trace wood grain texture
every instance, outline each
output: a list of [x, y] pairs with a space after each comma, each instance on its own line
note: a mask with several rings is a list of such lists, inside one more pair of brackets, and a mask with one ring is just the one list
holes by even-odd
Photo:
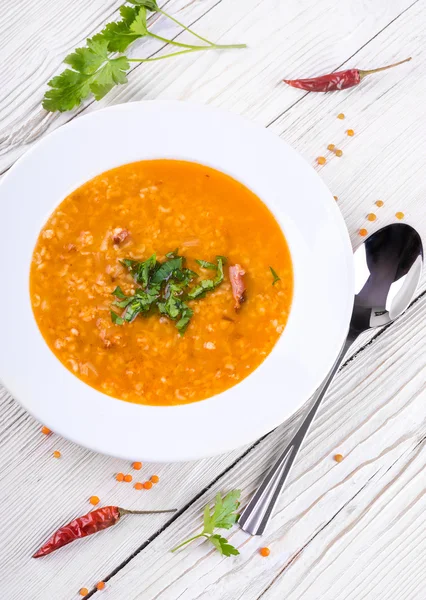
[[[305, 446], [263, 546], [269, 544], [273, 552], [267, 561], [256, 554], [261, 541], [237, 531], [231, 537], [241, 548], [241, 557], [224, 561], [203, 546], [171, 556], [170, 547], [199, 526], [200, 508], [219, 490], [242, 485], [247, 499], [275, 452], [276, 442], [284, 443], [297, 420], [298, 414], [251, 449], [243, 448], [223, 456], [183, 465], [145, 465], [141, 473], [132, 472], [128, 463], [93, 453], [55, 436], [42, 437], [39, 425], [4, 391], [0, 391], [0, 504], [7, 517], [0, 524], [0, 587], [7, 600], [76, 597], [79, 587], [89, 587], [118, 570], [103, 593], [106, 598], [122, 599], [273, 598], [333, 600], [375, 598], [379, 600], [422, 600], [424, 542], [424, 457], [426, 360], [424, 354], [425, 310], [423, 298], [402, 319], [379, 336], [366, 336], [353, 351], [362, 350], [342, 370]], [[396, 0], [385, 3], [337, 1], [213, 0], [168, 2], [166, 9], [207, 36], [222, 42], [250, 42], [250, 50], [207, 54], [139, 66], [131, 73], [129, 85], [111, 93], [102, 103], [86, 103], [80, 111], [59, 116], [45, 114], [39, 106], [46, 81], [58, 71], [63, 56], [115, 15], [119, 2], [44, 1], [32, 5], [21, 0], [21, 9], [0, 11], [0, 80], [5, 83], [0, 90], [0, 171], [8, 168], [34, 141], [75, 116], [113, 103], [151, 98], [178, 98], [213, 104], [240, 113], [277, 132], [312, 163], [330, 141], [342, 146], [345, 156], [328, 161], [320, 173], [338, 199], [355, 246], [360, 241], [356, 233], [379, 197], [386, 201], [370, 231], [392, 221], [398, 209], [426, 236], [423, 167], [425, 155], [424, 3]], [[129, 518], [113, 528], [36, 562], [29, 556], [56, 527], [91, 508], [87, 498], [96, 493], [104, 504], [118, 503], [127, 507], [170, 506], [170, 500], [181, 511], [177, 518]], [[284, 76], [314, 75], [344, 65], [369, 68], [405, 57], [405, 52], [415, 58], [410, 64], [364, 81], [363, 87], [334, 95], [307, 95], [277, 82]], [[130, 472], [143, 480], [156, 472], [162, 480], [151, 492], [138, 492], [129, 484], [118, 484], [113, 477], [117, 471]], [[132, 50], [133, 56], [164, 51], [159, 44], [148, 42]], [[160, 35], [177, 35], [177, 29], [162, 18], [153, 25]], [[330, 457], [339, 449], [347, 458], [337, 466]], [[356, 130], [353, 139], [344, 135], [348, 126]], [[61, 460], [51, 458], [54, 448], [62, 451]], [[343, 123], [335, 118], [342, 110], [348, 117]]]
[[[424, 472], [426, 464], [426, 367], [424, 353], [424, 338], [426, 330], [426, 303], [419, 301], [391, 328], [385, 332], [347, 368], [340, 373], [299, 457], [266, 535], [261, 538], [252, 538], [237, 528], [228, 536], [241, 552], [240, 556], [229, 559], [218, 556], [205, 542], [182, 550], [175, 555], [168, 552], [183, 536], [190, 535], [200, 527], [202, 508], [219, 491], [242, 486], [244, 499], [248, 498], [279, 445], [283, 446], [290, 432], [284, 424], [253, 449], [242, 460], [120, 571], [109, 583], [109, 599], [148, 600], [260, 599], [285, 598], [289, 600], [339, 600], [367, 598], [420, 599], [401, 577], [403, 567], [409, 567], [416, 582], [424, 581], [422, 556], [426, 550]], [[257, 551], [264, 545], [270, 547], [271, 555], [265, 560]], [[344, 461], [338, 465], [332, 458], [337, 451], [344, 455]], [[411, 554], [420, 556], [413, 564], [402, 558]]]
[[[290, 2], [284, 4], [279, 0], [205, 0], [199, 1], [171, 0], [165, 5], [169, 13], [178, 13], [179, 19], [189, 24], [196, 22], [198, 31], [219, 42], [248, 42], [251, 48], [244, 51], [215, 52], [192, 55], [169, 61], [138, 65], [130, 75], [128, 85], [112, 92], [101, 103], [85, 102], [82, 112], [121, 102], [154, 98], [172, 98], [210, 103], [236, 111], [266, 125], [301, 97], [296, 91], [276, 84], [283, 77], [334, 69], [345, 62], [360, 48], [412, 4], [412, 0], [390, 0], [377, 10], [375, 0], [362, 0], [362, 10], [355, 9], [349, 1], [338, 3], [334, 0]], [[100, 28], [104, 22], [116, 17], [114, 10], [121, 2], [110, 2], [104, 12], [100, 0], [88, 3], [78, 0], [72, 2], [45, 0], [37, 5], [38, 17], [32, 14], [22, 29], [19, 11], [8, 13], [11, 44], [0, 39], [0, 50], [7, 60], [0, 62], [0, 80], [8, 83], [0, 93], [0, 173], [6, 169], [41, 136], [81, 113], [82, 109], [62, 115], [45, 113], [40, 104], [47, 80], [62, 70], [60, 62], [64, 56]], [[132, 47], [131, 56], [149, 56], [161, 47], [153, 40], [145, 40]], [[171, 22], [161, 17], [153, 30], [172, 37], [179, 31]], [[183, 41], [188, 34], [181, 34], [178, 40]], [[335, 19], [328, 17], [334, 13]]]

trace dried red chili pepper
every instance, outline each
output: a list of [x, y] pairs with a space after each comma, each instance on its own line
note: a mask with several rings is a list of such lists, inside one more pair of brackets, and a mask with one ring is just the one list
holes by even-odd
[[313, 78], [306, 79], [286, 80], [282, 81], [293, 87], [312, 92], [326, 92], [340, 90], [358, 85], [363, 78], [367, 75], [392, 68], [411, 60], [411, 57], [402, 61], [380, 68], [369, 70], [352, 69], [336, 72]]
[[57, 530], [49, 539], [33, 556], [33, 558], [42, 557], [64, 546], [77, 539], [83, 538], [116, 524], [123, 515], [130, 514], [152, 514], [174, 512], [178, 509], [145, 511], [133, 511], [114, 506], [108, 506], [93, 511], [81, 517], [77, 518], [66, 525]]

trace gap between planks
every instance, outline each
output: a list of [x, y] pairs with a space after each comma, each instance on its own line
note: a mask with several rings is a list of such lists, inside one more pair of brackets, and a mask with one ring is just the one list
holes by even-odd
[[[233, 469], [257, 447], [262, 442], [272, 434], [274, 429], [257, 440], [248, 448], [232, 463], [220, 473], [207, 485], [196, 494], [163, 525], [105, 577], [103, 581], [108, 582], [169, 527], [181, 516], [199, 499], [222, 478]], [[390, 328], [398, 321], [398, 319], [384, 327], [376, 334], [364, 344], [351, 356], [343, 363], [338, 372], [342, 371], [385, 333]], [[376, 471], [361, 488], [347, 501], [345, 505], [338, 510], [324, 525], [321, 529], [316, 532], [304, 546], [300, 549], [299, 554], [311, 543], [346, 506], [367, 486], [377, 473]], [[426, 296], [426, 289], [414, 299], [406, 310], [404, 314], [408, 314], [414, 305], [421, 299]], [[278, 574], [277, 579], [293, 561], [297, 559], [297, 555], [294, 555]], [[98, 590], [94, 587], [85, 598], [91, 598]], [[415, 449], [419, 449], [426, 438], [426, 434], [416, 445]], [[301, 417], [303, 420], [303, 414], [309, 409], [304, 405]], [[263, 596], [272, 584], [259, 595], [259, 599]], [[388, 470], [395, 464], [394, 462]]]

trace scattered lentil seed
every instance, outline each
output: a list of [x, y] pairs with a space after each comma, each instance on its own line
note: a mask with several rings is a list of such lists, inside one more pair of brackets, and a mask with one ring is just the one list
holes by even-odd
[[127, 482], [131, 482], [132, 480], [132, 475], [128, 474], [124, 476], [124, 481]]
[[339, 113], [337, 116], [337, 118], [342, 120], [346, 117], [345, 116], [343, 113]]
[[142, 462], [134, 462], [132, 466], [133, 466], [133, 469], [138, 470], [140, 470], [142, 467]]
[[359, 235], [363, 237], [365, 237], [366, 236], [368, 232], [365, 228], [361, 228], [359, 231]]
[[152, 475], [150, 479], [151, 482], [155, 484], [159, 482], [159, 477], [156, 475]]
[[105, 582], [102, 581], [97, 583], [96, 588], [99, 590], [103, 590], [105, 587]]
[[124, 481], [124, 474], [120, 472], [116, 474], [116, 480], [120, 482]]
[[260, 553], [262, 557], [266, 557], [270, 555], [270, 549], [267, 547], [263, 547], [260, 549]]
[[142, 490], [143, 488], [143, 484], [140, 482], [138, 482], [134, 484], [134, 488], [137, 490]]
[[404, 218], [404, 216], [405, 216], [403, 212], [396, 212], [395, 217], [400, 220]]
[[326, 162], [326, 158], [322, 156], [318, 156], [316, 160], [319, 165], [324, 165]]
[[61, 456], [61, 452], [57, 450], [56, 449], [53, 453], [53, 457], [58, 458], [62, 457]]
[[367, 219], [372, 222], [373, 221], [375, 221], [377, 217], [376, 216], [374, 213], [370, 213], [367, 215]]
[[343, 155], [343, 151], [339, 149], [335, 150], [335, 152], [336, 156], [341, 157]]
[[98, 504], [100, 500], [99, 497], [95, 496], [91, 496], [89, 500], [89, 501], [92, 505], [96, 505]]
[[381, 207], [385, 204], [384, 203], [382, 200], [379, 200], [375, 202], [376, 206]]
[[333, 151], [335, 149], [335, 145], [333, 144], [329, 144], [327, 147], [327, 148], [329, 151]]
[[44, 435], [48, 435], [52, 432], [51, 431], [48, 427], [44, 426], [42, 426], [41, 431]]
[[352, 136], [354, 136], [354, 130], [350, 129], [348, 129], [346, 133], [347, 133], [347, 135], [351, 137]]
[[152, 483], [151, 481], [146, 481], [145, 483], [144, 481], [143, 487], [148, 490], [149, 489], [151, 489], [153, 484]]
[[333, 196], [334, 200], [337, 201], [338, 199], [338, 197], [337, 196]]
[[343, 461], [343, 455], [339, 454], [337, 454], [334, 456], [334, 460], [339, 463]]
[[89, 592], [90, 591], [86, 588], [82, 588], [79, 590], [79, 594], [82, 596], [86, 596]]

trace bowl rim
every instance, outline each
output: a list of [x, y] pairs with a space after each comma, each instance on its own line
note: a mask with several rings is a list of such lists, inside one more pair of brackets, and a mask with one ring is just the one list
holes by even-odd
[[[244, 118], [219, 109], [188, 102], [154, 100], [117, 105], [99, 110], [75, 119], [44, 137], [11, 167], [0, 183], [0, 201], [6, 199], [5, 225], [18, 226], [18, 242], [28, 235], [33, 242], [30, 254], [28, 240], [24, 250], [17, 252], [17, 268], [26, 269], [27, 298], [19, 297], [18, 308], [24, 316], [15, 329], [9, 321], [4, 325], [4, 342], [0, 348], [0, 381], [30, 413], [58, 434], [92, 450], [132, 460], [137, 458], [162, 462], [190, 460], [221, 453], [251, 442], [274, 428], [287, 418], [310, 397], [331, 367], [346, 335], [353, 303], [353, 270], [352, 249], [346, 226], [331, 194], [312, 167], [278, 136]], [[192, 160], [190, 156], [210, 156], [204, 147], [200, 127], [213, 139], [212, 160], [195, 160], [229, 174], [246, 185], [259, 196], [275, 215], [287, 239], [294, 266], [294, 296], [287, 326], [273, 350], [252, 374], [232, 388], [201, 402], [165, 407], [132, 404], [106, 396], [72, 375], [51, 352], [39, 331], [32, 313], [29, 295], [29, 267], [35, 240], [48, 216], [72, 190], [99, 173], [129, 161], [125, 156], [138, 155], [138, 146], [123, 152], [123, 161], [117, 163], [118, 154], [105, 152], [100, 161], [90, 159], [91, 145], [102, 152], [101, 144], [105, 143], [103, 128], [110, 125], [112, 146], [120, 142], [119, 133], [138, 118], [145, 119], [149, 141], [155, 146], [154, 131], [163, 138], [155, 152], [164, 144], [164, 153], [156, 157]], [[304, 195], [314, 213], [305, 219], [319, 219], [319, 234], [314, 223], [309, 223], [309, 233], [298, 212], [284, 214], [290, 205], [280, 207], [281, 192], [276, 189], [283, 167], [291, 184], [316, 195], [315, 204]], [[25, 212], [13, 198], [22, 198], [25, 190], [35, 189], [36, 197], [41, 195], [39, 188], [47, 183], [49, 172], [53, 180], [52, 189], [43, 189], [51, 198], [39, 206], [28, 206]], [[292, 396], [284, 409], [268, 396], [280, 383], [283, 373]], [[217, 428], [220, 422], [217, 412], [227, 410], [232, 423], [218, 428], [216, 436], [209, 431], [191, 433], [188, 421], [196, 428], [205, 421]], [[137, 436], [141, 423], [162, 427], [161, 441], [156, 443], [153, 434], [138, 443]], [[304, 297], [308, 289], [316, 293], [317, 310], [322, 316], [318, 319]], [[331, 284], [331, 274], [340, 281], [330, 296], [320, 286]], [[3, 260], [0, 266], [0, 277], [15, 278]], [[129, 431], [114, 434], [114, 424], [132, 423]], [[255, 394], [262, 398], [262, 414], [249, 415], [256, 406]], [[331, 261], [321, 278], [316, 272], [322, 259]], [[12, 305], [10, 299], [0, 298], [0, 311], [10, 311]], [[9, 232], [0, 243], [0, 253], [12, 241]], [[321, 346], [317, 337], [325, 334], [328, 328], [334, 330]], [[24, 286], [22, 274], [15, 279], [18, 290], [22, 293]], [[262, 174], [257, 177], [249, 172], [257, 163]], [[65, 403], [58, 406], [54, 399], [60, 394], [66, 397]], [[58, 156], [59, 149], [62, 156], [72, 163], [64, 166]], [[310, 330], [301, 321], [302, 312], [310, 322]], [[243, 158], [233, 157], [232, 151], [239, 147]], [[36, 222], [20, 221], [22, 214], [33, 218]], [[337, 244], [339, 258], [333, 256], [332, 246]], [[301, 327], [306, 344], [297, 340], [300, 334]], [[86, 419], [82, 424], [80, 416], [85, 406]], [[55, 163], [55, 175], [51, 172], [49, 161]], [[90, 173], [82, 180], [76, 173]], [[231, 163], [229, 169], [218, 167], [218, 163], [225, 165]], [[179, 134], [182, 153], [177, 152]], [[183, 139], [184, 124], [189, 140]], [[235, 176], [238, 169], [247, 176]], [[220, 144], [226, 134], [227, 145]], [[108, 165], [99, 171], [99, 163]], [[273, 183], [265, 183], [269, 174]], [[309, 359], [304, 361], [303, 347]], [[195, 143], [193, 155], [189, 144]], [[35, 373], [38, 367], [45, 376]], [[101, 137], [93, 140], [95, 131]], [[316, 337], [311, 339], [313, 327]]]

